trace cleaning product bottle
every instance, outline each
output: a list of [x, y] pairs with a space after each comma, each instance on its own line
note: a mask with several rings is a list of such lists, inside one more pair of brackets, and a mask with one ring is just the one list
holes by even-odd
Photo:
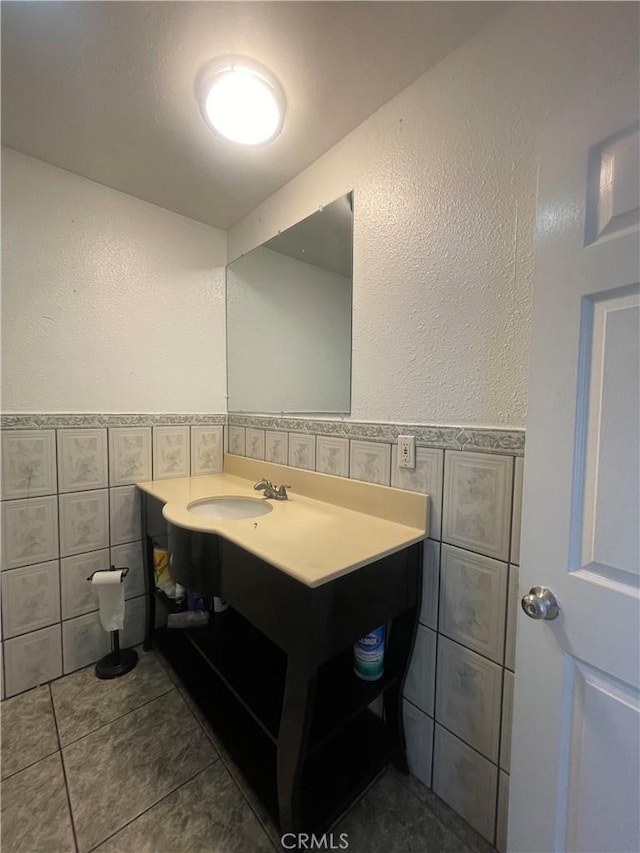
[[359, 678], [368, 681], [376, 681], [383, 675], [384, 665], [385, 628], [383, 624], [358, 640], [354, 645], [354, 671]]

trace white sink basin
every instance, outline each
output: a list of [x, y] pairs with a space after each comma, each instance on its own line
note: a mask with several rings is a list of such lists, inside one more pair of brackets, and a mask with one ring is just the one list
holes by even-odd
[[196, 501], [188, 505], [187, 510], [197, 516], [213, 519], [242, 519], [258, 517], [270, 513], [273, 507], [263, 498], [252, 498], [229, 496], [209, 498]]

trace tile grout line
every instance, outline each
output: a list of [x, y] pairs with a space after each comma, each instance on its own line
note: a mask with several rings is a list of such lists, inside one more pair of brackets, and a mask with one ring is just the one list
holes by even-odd
[[[257, 810], [254, 807], [251, 801], [246, 795], [241, 785], [236, 778], [225, 758], [231, 763], [233, 760], [230, 754], [226, 753], [219, 753], [219, 757], [222, 764], [245, 802], [256, 819], [258, 824], [270, 842], [276, 850], [280, 850], [275, 844], [266, 826]], [[274, 828], [279, 832], [279, 828], [273, 823]], [[240, 770], [234, 762], [233, 762], [235, 769]]]
[[[114, 832], [93, 846], [87, 853], [89, 853], [116, 835], [126, 827], [132, 823], [187, 784], [195, 779], [218, 762], [222, 765], [236, 788], [242, 799], [254, 815], [258, 824], [272, 845], [277, 850], [274, 843], [255, 810], [223, 759], [223, 754], [219, 751], [218, 746], [211, 738], [202, 722], [195, 713], [178, 688], [177, 684], [173, 680], [171, 688], [159, 696], [164, 696], [173, 690], [182, 698], [188, 710], [208, 741], [214, 747], [216, 754], [212, 761], [192, 776], [185, 780], [154, 803], [150, 805]], [[160, 663], [169, 678], [168, 665], [163, 658], [156, 654], [156, 658]], [[142, 707], [153, 700], [137, 707]], [[97, 729], [88, 734], [96, 733]], [[83, 738], [79, 738], [74, 744]]]
[[498, 842], [501, 777], [502, 767], [503, 754], [505, 747], [503, 740], [504, 704], [506, 685], [506, 675], [507, 645], [510, 609], [509, 589], [513, 570], [511, 559], [514, 543], [514, 514], [516, 498], [515, 490], [516, 470], [517, 462], [514, 458], [511, 481], [511, 499], [509, 509], [509, 521], [507, 584], [505, 610], [505, 618], [503, 636], [503, 660], [501, 676], [501, 683], [499, 713], [498, 746], [496, 784], [496, 794], [494, 816], [494, 845]]
[[441, 632], [441, 619], [442, 615], [440, 603], [443, 584], [443, 563], [442, 552], [445, 512], [445, 496], [447, 492], [445, 480], [445, 471], [447, 460], [446, 450], [442, 455], [442, 464], [438, 472], [442, 477], [441, 493], [439, 497], [439, 512], [440, 522], [437, 571], [437, 586], [435, 614], [435, 643], [433, 671], [433, 709], [431, 745], [431, 758], [429, 775], [430, 783], [430, 790], [434, 791], [435, 771], [434, 764], [436, 748], [436, 713], [438, 693], [438, 655]]
[[[60, 672], [61, 678], [64, 674], [64, 650], [63, 629], [62, 606], [62, 550], [60, 498], [60, 460], [62, 455], [58, 449], [58, 439], [60, 430], [56, 427], [53, 431], [53, 436], [55, 467], [56, 509], [58, 518], [57, 531], [57, 539], [58, 589], [59, 593], [58, 608], [58, 619], [59, 629], [60, 665]], [[53, 700], [51, 689], [49, 689], [51, 702], [53, 708]]]
[[[216, 751], [217, 759], [221, 759], [221, 754], [217, 743], [213, 742], [203, 723], [193, 709], [182, 693], [180, 687], [186, 691], [186, 688], [182, 682], [178, 685], [172, 678], [169, 670], [173, 671], [169, 663], [165, 660], [163, 654], [154, 652], [158, 661], [165, 671], [166, 676], [171, 680], [173, 689], [180, 695], [191, 714], [209, 742], [211, 743]], [[175, 673], [176, 677], [180, 677]]]
[[[194, 779], [203, 772], [212, 766], [221, 758], [216, 748], [216, 756], [203, 768], [168, 792], [105, 838], [101, 839], [97, 844], [92, 846], [87, 852], [95, 849], [109, 839], [175, 792]], [[168, 694], [174, 690], [179, 695], [181, 695], [173, 683], [168, 690], [132, 709], [120, 716], [87, 733], [80, 738], [65, 745], [65, 748], [78, 743], [82, 740], [114, 722], [122, 719], [135, 711]], [[51, 689], [49, 686], [50, 696], [54, 713], [54, 720], [56, 724], [56, 732], [60, 746], [60, 751], [66, 790], [76, 849], [76, 853], [79, 853], [79, 849], [74, 822], [62, 749]], [[185, 701], [185, 704], [196, 720], [199, 725], [199, 722]]]
[[[456, 841], [460, 841], [463, 845], [467, 846], [466, 841], [458, 835], [458, 833], [448, 823], [443, 820], [438, 813], [433, 810], [429, 804], [423, 800], [412, 790], [410, 785], [405, 785], [405, 790], [415, 799], [419, 802], [422, 807], [428, 811], [431, 816], [435, 819], [445, 832], [455, 836]], [[432, 792], [434, 797], [439, 796], [430, 788], [426, 789]]]
[[102, 839], [85, 852], [88, 853], [98, 848], [107, 841], [111, 839], [127, 827], [133, 823], [186, 785], [194, 780], [200, 775], [210, 768], [220, 759], [217, 755], [216, 758], [192, 776], [182, 782], [139, 813], [106, 837]]
[[[454, 836], [465, 847], [469, 847], [467, 840], [458, 832], [457, 827], [455, 828], [435, 811], [428, 802], [421, 799], [415, 791], [413, 791], [410, 785], [405, 784], [405, 788], [408, 793], [419, 802], [421, 806], [429, 812], [442, 828], [446, 832]], [[453, 813], [460, 820], [465, 820], [431, 789], [424, 786], [429, 791]], [[467, 824], [476, 834], [480, 836], [486, 845], [493, 846], [469, 824]]]
[[60, 748], [65, 748], [78, 743], [87, 737], [120, 720], [132, 713], [168, 694], [175, 689], [175, 685], [172, 684], [168, 689], [148, 700], [127, 710], [126, 712], [106, 722], [87, 732], [75, 739], [64, 743]]
[[61, 765], [62, 769], [66, 795], [72, 832], [76, 853], [79, 853], [79, 848], [76, 829], [69, 788], [66, 770], [58, 726], [58, 723], [50, 683], [48, 686], [49, 691], [49, 695], [59, 749]]
[[[471, 750], [477, 755], [492, 765], [494, 769], [500, 770], [497, 760], [490, 759], [476, 747], [470, 744], [466, 741], [458, 734], [440, 721], [434, 718], [434, 724], [436, 724]], [[433, 792], [437, 795], [437, 792]]]
[[[217, 758], [225, 769], [229, 775], [244, 801], [248, 806], [271, 844], [278, 850], [265, 825], [259, 814], [235, 777], [225, 759], [225, 752], [221, 751], [218, 743], [213, 740], [206, 728], [204, 724], [183, 695], [182, 697], [185, 704], [208, 740], [213, 746], [216, 751]], [[168, 677], [172, 678], [168, 671], [173, 669], [169, 663], [161, 653], [157, 658], [166, 671]], [[178, 685], [173, 682], [176, 690], [181, 695]], [[183, 690], [188, 689], [181, 683]], [[175, 673], [176, 677], [179, 678], [179, 674]]]
[[48, 758], [60, 751], [60, 745], [45, 755], [43, 755], [37, 759], [25, 765], [19, 769], [12, 772], [2, 777], [1, 782], [3, 783], [8, 780], [13, 778], [24, 770], [34, 767], [35, 765]]

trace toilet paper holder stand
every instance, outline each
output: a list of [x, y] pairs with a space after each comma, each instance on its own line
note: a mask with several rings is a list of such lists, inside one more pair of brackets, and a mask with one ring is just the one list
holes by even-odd
[[[112, 651], [100, 659], [95, 666], [96, 676], [101, 679], [112, 679], [125, 674], [133, 669], [138, 661], [137, 652], [133, 649], [120, 649], [119, 630], [115, 630], [111, 632]], [[87, 581], [91, 582], [95, 573], [105, 571], [121, 571], [120, 583], [123, 582], [129, 571], [129, 567], [119, 568], [113, 565], [108, 569], [101, 569], [97, 570], [87, 577]]]

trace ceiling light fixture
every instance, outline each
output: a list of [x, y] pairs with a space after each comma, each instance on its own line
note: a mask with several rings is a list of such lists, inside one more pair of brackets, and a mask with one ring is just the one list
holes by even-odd
[[252, 60], [243, 57], [227, 56], [213, 61], [202, 69], [196, 82], [196, 93], [204, 120], [215, 134], [238, 144], [249, 146], [263, 145], [276, 137], [282, 129], [286, 103], [283, 89], [277, 79], [269, 70]]

